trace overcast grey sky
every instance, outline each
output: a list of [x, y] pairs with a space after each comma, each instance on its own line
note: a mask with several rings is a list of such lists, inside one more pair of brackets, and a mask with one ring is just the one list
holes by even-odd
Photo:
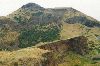
[[5, 16], [14, 11], [21, 7], [21, 6], [26, 4], [30, 2], [36, 3], [42, 6], [43, 7], [47, 8], [62, 7], [72, 7], [90, 16], [94, 17], [94, 18], [99, 20], [100, 22], [100, 0], [0, 0], [0, 16]]

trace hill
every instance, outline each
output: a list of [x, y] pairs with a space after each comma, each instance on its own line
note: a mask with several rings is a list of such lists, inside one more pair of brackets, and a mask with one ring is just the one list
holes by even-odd
[[[91, 66], [91, 64], [95, 66], [96, 66], [100, 63], [96, 62], [95, 62], [91, 59], [92, 57], [100, 55], [100, 21], [97, 20], [75, 9], [70, 7], [64, 8], [44, 8], [37, 4], [33, 3], [29, 3], [27, 4], [22, 6], [22, 7], [10, 14], [5, 17], [0, 17], [0, 52], [2, 59], [0, 59], [1, 61], [0, 60], [1, 65], [7, 65], [12, 66], [8, 64], [16, 63], [15, 64], [15, 66], [18, 66], [28, 63], [30, 59], [30, 61], [29, 65], [35, 64], [31, 62], [37, 62], [35, 63], [36, 65], [34, 66], [39, 66], [38, 64], [42, 65], [41, 64], [41, 62], [45, 62], [48, 64], [44, 66], [67, 66], [65, 65], [72, 66], [82, 66], [86, 64]], [[49, 59], [47, 63], [45, 60], [41, 59], [43, 53], [43, 56], [46, 52], [48, 54], [42, 57], [45, 58]], [[37, 56], [40, 52], [40, 56], [38, 58]], [[21, 54], [24, 56], [19, 56]], [[9, 57], [11, 59], [8, 61]], [[35, 52], [38, 51], [39, 51], [39, 53]], [[49, 51], [50, 51], [49, 55], [48, 52]], [[29, 46], [30, 48], [30, 49], [28, 48]], [[78, 59], [78, 60], [75, 59], [79, 58]], [[39, 62], [36, 61], [39, 60]], [[66, 45], [67, 43], [67, 47]], [[47, 49], [48, 51], [46, 51]], [[34, 48], [35, 47], [37, 48]], [[66, 50], [67, 49], [69, 50]], [[7, 51], [4, 51], [5, 50]], [[64, 51], [65, 50], [67, 51]], [[34, 54], [31, 54], [32, 53]], [[75, 56], [77, 57], [74, 57]], [[51, 58], [48, 58], [49, 57]], [[62, 58], [64, 59], [61, 59]], [[5, 60], [6, 59], [8, 60]], [[36, 60], [33, 60], [34, 59]], [[73, 63], [74, 62], [76, 63]], [[83, 62], [85, 63], [82, 63]], [[17, 62], [17, 65], [16, 64]]]
[[[21, 43], [18, 43], [24, 45], [26, 44], [25, 48], [27, 46], [35, 45], [37, 43], [42, 42], [55, 41], [53, 40], [65, 39], [81, 35], [86, 35], [84, 36], [90, 37], [90, 40], [94, 41], [92, 42], [97, 42], [96, 44], [98, 44], [98, 43], [97, 36], [98, 38], [100, 34], [99, 32], [100, 22], [93, 18], [84, 14], [77, 10], [70, 7], [66, 8], [52, 8], [46, 9], [42, 7], [37, 4], [33, 3], [29, 3], [25, 5], [24, 5], [16, 11], [15, 11], [7, 16], [7, 18], [8, 18], [14, 22], [16, 26], [16, 29], [14, 26], [13, 28], [15, 28], [14, 30], [16, 30], [20, 35], [18, 41]], [[35, 37], [32, 39], [33, 38], [29, 36], [34, 36], [35, 34]], [[27, 39], [24, 37], [30, 37]], [[94, 32], [91, 30], [95, 30], [95, 32]], [[31, 39], [31, 41], [29, 40], [28, 39]], [[41, 35], [39, 34], [40, 32], [41, 34]], [[38, 37], [37, 35], [38, 33]], [[23, 36], [23, 40], [22, 38]], [[51, 28], [53, 29], [50, 29]], [[26, 35], [27, 33], [27, 36]], [[51, 38], [52, 37], [54, 38]], [[92, 40], [91, 38], [92, 37]]]
[[25, 5], [20, 8], [16, 11], [9, 15], [8, 14], [8, 18], [10, 18], [15, 21], [18, 22], [19, 22], [19, 24], [23, 23], [24, 24], [32, 23], [32, 24], [47, 23], [53, 23], [51, 22], [55, 23], [59, 23], [64, 22], [71, 24], [79, 23], [84, 25], [88, 27], [100, 27], [100, 22], [93, 18], [84, 14], [77, 10], [70, 7], [66, 8], [57, 8], [51, 9], [53, 8], [46, 9], [36, 4], [32, 3], [29, 3]]

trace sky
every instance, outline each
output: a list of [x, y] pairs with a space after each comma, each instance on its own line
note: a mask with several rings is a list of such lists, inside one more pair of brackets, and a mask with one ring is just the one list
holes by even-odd
[[62, 7], [71, 7], [80, 11], [90, 16], [91, 16], [100, 21], [100, 0], [0, 0], [0, 16], [5, 16], [11, 13], [21, 7], [21, 6], [31, 2], [34, 3], [36, 3], [45, 8], [49, 8]]

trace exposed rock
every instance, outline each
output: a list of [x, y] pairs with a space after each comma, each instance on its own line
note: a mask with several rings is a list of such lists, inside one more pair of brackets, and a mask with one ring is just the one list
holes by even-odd
[[68, 44], [69, 44], [71, 50], [76, 52], [77, 53], [83, 55], [89, 52], [87, 51], [89, 50], [88, 47], [88, 39], [86, 37], [82, 36], [79, 37], [76, 37], [68, 40]]
[[24, 8], [33, 9], [35, 8], [36, 9], [42, 9], [44, 8], [39, 5], [34, 3], [29, 3], [27, 4], [22, 6], [22, 8], [26, 9]]
[[54, 52], [60, 52], [60, 53], [70, 50], [74, 51], [79, 54], [83, 55], [87, 53], [88, 51], [88, 42], [87, 44], [88, 39], [87, 38], [83, 36], [79, 36], [79, 37], [72, 38], [67, 40], [63, 40], [56, 42], [55, 42], [48, 44], [43, 45], [38, 47], [39, 48], [47, 50], [50, 50]]
[[[78, 36], [80, 37], [75, 37], [67, 40], [63, 40], [51, 43], [39, 46], [37, 47], [45, 50], [47, 50], [52, 51], [44, 56], [45, 57], [47, 58], [45, 65], [48, 66], [58, 66], [59, 63], [63, 63], [65, 61], [63, 60], [62, 60], [66, 55], [67, 52], [72, 51], [76, 53], [82, 55], [86, 55], [84, 54], [88, 53], [88, 44], [87, 43], [88, 39], [87, 38], [83, 36]], [[56, 59], [55, 57], [56, 55]]]

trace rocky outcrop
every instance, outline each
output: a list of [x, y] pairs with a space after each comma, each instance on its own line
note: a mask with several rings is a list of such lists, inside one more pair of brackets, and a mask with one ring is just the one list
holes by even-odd
[[25, 8], [33, 10], [34, 9], [42, 9], [44, 8], [39, 5], [34, 3], [29, 3], [27, 4], [22, 6], [23, 9], [25, 9]]
[[67, 41], [65, 40], [60, 40], [62, 41], [55, 42], [48, 44], [42, 45], [37, 48], [39, 48], [52, 51], [55, 52], [63, 52], [67, 50], [68, 50], [69, 46], [67, 43], [66, 45]]
[[71, 50], [76, 52], [77, 53], [83, 55], [89, 52], [87, 51], [89, 50], [88, 47], [88, 39], [86, 37], [82, 36], [79, 37], [76, 37], [68, 40], [68, 44], [69, 44]]
[[55, 52], [60, 52], [61, 53], [69, 50], [74, 51], [79, 54], [83, 55], [87, 53], [88, 51], [88, 39], [87, 38], [83, 36], [79, 36], [79, 37], [72, 38], [67, 40], [63, 40], [56, 42], [55, 42], [48, 44], [43, 45], [38, 47], [39, 48], [52, 51]]
[[87, 38], [83, 36], [78, 36], [80, 37], [75, 37], [67, 40], [63, 40], [51, 43], [39, 46], [38, 47], [38, 48], [51, 51], [51, 52], [45, 54], [44, 57], [48, 60], [45, 61], [45, 65], [43, 66], [58, 66], [59, 63], [63, 63], [65, 61], [62, 60], [66, 55], [67, 52], [72, 51], [76, 53], [82, 55], [86, 55], [84, 54], [88, 53], [88, 42], [87, 44], [88, 40]]

